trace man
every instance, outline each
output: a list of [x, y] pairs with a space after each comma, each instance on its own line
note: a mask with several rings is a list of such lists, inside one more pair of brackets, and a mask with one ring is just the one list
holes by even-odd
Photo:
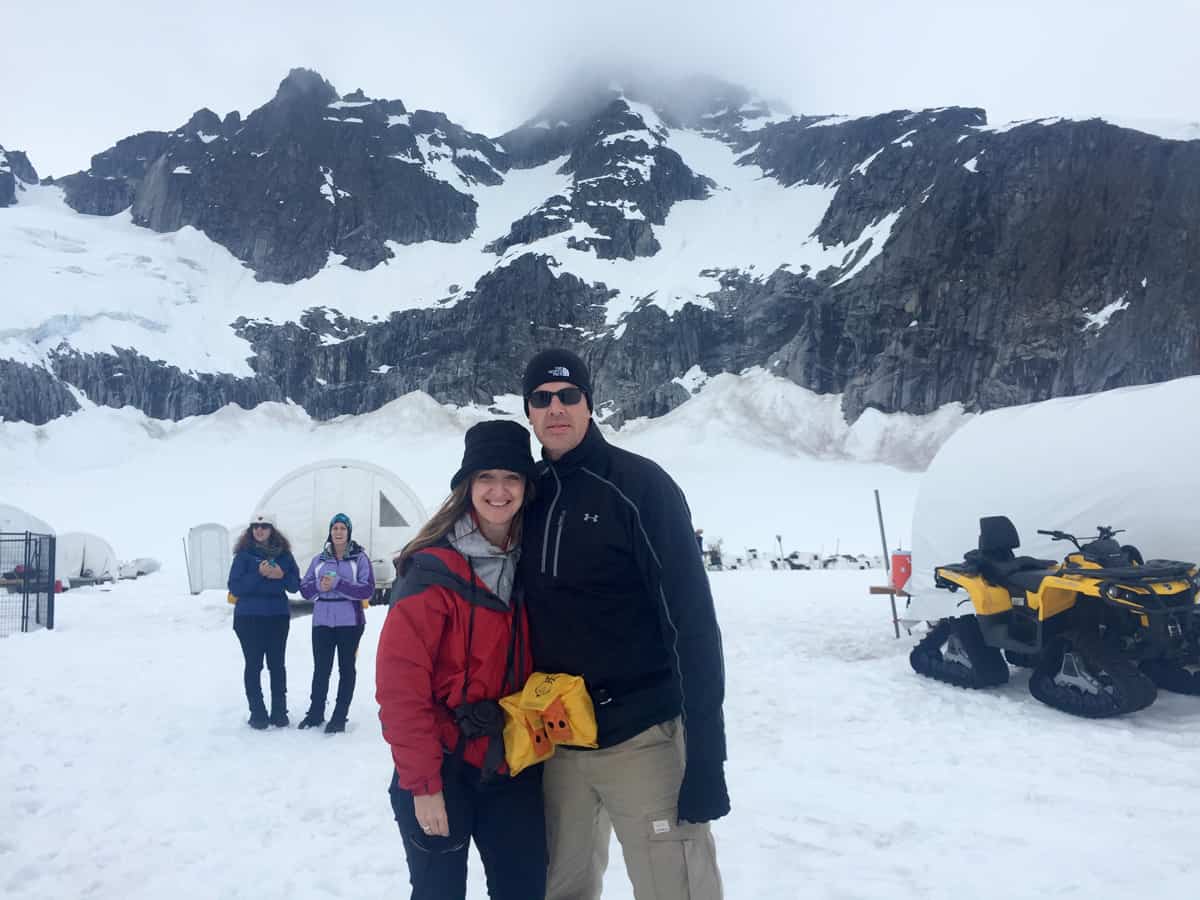
[[600, 895], [611, 830], [616, 830], [637, 900], [715, 900], [723, 896], [709, 823], [730, 809], [724, 774], [726, 751], [723, 717], [724, 675], [720, 631], [685, 497], [673, 481], [656, 463], [608, 444], [592, 420], [592, 385], [586, 364], [569, 350], [543, 350], [529, 362], [522, 382], [526, 413], [544, 451], [535, 500], [526, 513], [521, 562], [536, 667], [540, 671], [583, 675], [596, 710], [599, 750], [560, 748], [545, 764], [544, 785], [550, 860], [546, 900], [596, 900]]

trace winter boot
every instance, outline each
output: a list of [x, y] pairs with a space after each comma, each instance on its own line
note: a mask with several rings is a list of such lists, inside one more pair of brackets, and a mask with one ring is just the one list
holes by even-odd
[[314, 708], [310, 708], [297, 727], [301, 730], [321, 725], [325, 720], [324, 714], [323, 710], [318, 710]]
[[341, 716], [335, 711], [326, 725], [324, 730], [326, 734], [341, 733], [346, 731], [346, 719], [344, 715]]
[[257, 730], [263, 730], [267, 728], [269, 720], [266, 708], [260, 695], [258, 698], [249, 698], [249, 702], [250, 716], [247, 723], [253, 728]]
[[272, 691], [271, 711], [269, 719], [270, 725], [277, 727], [286, 727], [290, 724], [286, 704], [286, 694]]

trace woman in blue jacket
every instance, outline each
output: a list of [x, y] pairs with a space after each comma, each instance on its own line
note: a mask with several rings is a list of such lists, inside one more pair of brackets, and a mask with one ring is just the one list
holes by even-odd
[[[270, 724], [280, 727], [287, 726], [285, 652], [290, 620], [287, 591], [299, 591], [299, 571], [288, 541], [275, 527], [275, 517], [268, 513], [257, 513], [237, 542], [228, 582], [229, 593], [235, 597], [234, 630], [240, 641], [245, 660], [244, 683], [250, 714], [248, 725], [261, 731]], [[271, 692], [271, 710], [268, 716], [261, 685], [261, 673], [264, 657], [269, 671]]]

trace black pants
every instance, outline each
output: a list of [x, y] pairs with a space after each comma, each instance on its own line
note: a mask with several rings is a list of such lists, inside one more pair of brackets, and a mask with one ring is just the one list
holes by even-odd
[[389, 792], [395, 817], [404, 842], [412, 889], [411, 900], [466, 900], [468, 844], [473, 838], [483, 863], [491, 900], [541, 900], [546, 893], [547, 855], [540, 766], [531, 767], [515, 778], [500, 776], [493, 782], [481, 784], [479, 769], [447, 759], [443, 767], [443, 789], [450, 829], [449, 837], [425, 835], [416, 820], [412, 794], [399, 787], [394, 773]]
[[261, 674], [264, 658], [269, 671], [272, 712], [281, 712], [286, 709], [286, 684], [285, 651], [290, 625], [289, 615], [272, 616], [234, 615], [234, 630], [240, 642], [245, 661], [244, 674], [244, 686], [251, 714], [265, 712], [265, 707], [261, 683]]
[[315, 626], [312, 631], [312, 643], [314, 670], [312, 683], [310, 713], [319, 712], [323, 718], [335, 652], [338, 659], [338, 687], [332, 719], [344, 721], [347, 717], [356, 682], [356, 653], [366, 625], [351, 626]]

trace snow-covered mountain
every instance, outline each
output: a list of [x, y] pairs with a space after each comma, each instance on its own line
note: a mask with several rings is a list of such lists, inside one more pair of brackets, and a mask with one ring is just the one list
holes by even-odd
[[132, 406], [160, 420], [211, 413], [230, 403], [294, 402], [318, 419], [373, 410], [414, 389], [445, 402], [486, 404], [514, 389], [522, 360], [550, 342], [576, 347], [592, 363], [602, 415], [610, 422], [663, 414], [690, 398], [689, 381], [759, 366], [817, 393], [838, 396], [849, 422], [868, 410], [925, 414], [953, 401], [975, 410], [1200, 372], [1193, 235], [1200, 233], [1200, 142], [1170, 140], [1098, 121], [1043, 120], [993, 128], [978, 109], [899, 111], [863, 118], [788, 114], [736, 87], [706, 80], [685, 84], [594, 83], [567, 93], [520, 126], [493, 139], [400, 101], [339, 93], [316, 73], [295, 69], [268, 103], [246, 116], [199, 111], [178, 129], [134, 135], [93, 158], [91, 169], [42, 185], [22, 183], [0, 215], [5, 317], [0, 326], [0, 418], [41, 423], [76, 408], [71, 387], [101, 405]]

